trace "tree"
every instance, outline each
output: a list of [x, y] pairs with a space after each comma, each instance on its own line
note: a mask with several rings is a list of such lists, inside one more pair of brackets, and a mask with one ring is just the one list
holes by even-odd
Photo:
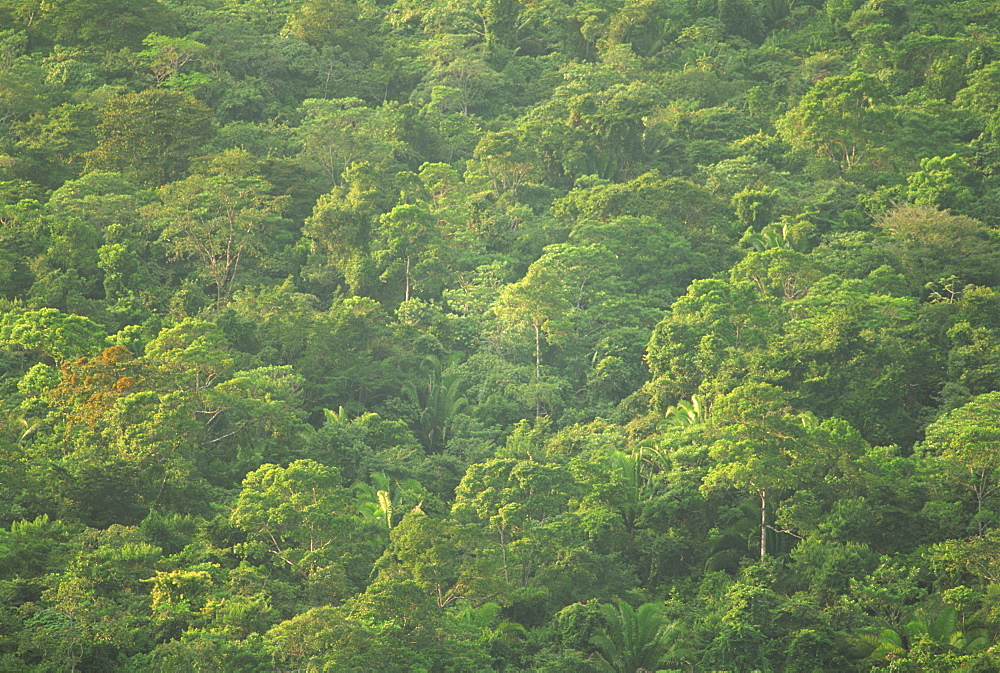
[[105, 338], [104, 330], [90, 319], [82, 316], [67, 314], [52, 308], [11, 311], [0, 317], [0, 347], [34, 354], [51, 365], [59, 365], [100, 351]]
[[702, 486], [704, 493], [722, 487], [733, 487], [750, 492], [760, 500], [760, 560], [767, 556], [770, 522], [769, 509], [784, 491], [798, 484], [790, 468], [802, 445], [802, 428], [790, 419], [791, 412], [786, 396], [781, 389], [765, 384], [747, 384], [719, 398], [713, 403], [711, 421], [718, 429], [720, 436], [709, 448], [709, 453], [717, 462], [709, 468]]
[[390, 545], [377, 564], [379, 576], [388, 580], [406, 577], [419, 584], [427, 594], [434, 597], [438, 607], [444, 608], [462, 599], [477, 601], [486, 599], [495, 600], [506, 593], [506, 582], [497, 574], [502, 564], [494, 555], [480, 553], [484, 542], [480, 533], [467, 524], [463, 525], [450, 518], [429, 517], [419, 506], [410, 510], [390, 532]]
[[[103, 244], [96, 251], [96, 264], [104, 275], [104, 293], [106, 301], [125, 301], [131, 310], [140, 310], [138, 304], [152, 305], [164, 300], [166, 271], [153, 262], [163, 256], [153, 239], [155, 235], [145, 228], [141, 211], [155, 199], [153, 193], [142, 189], [126, 180], [118, 173], [95, 171], [65, 183], [53, 193], [45, 207], [46, 212], [55, 220], [68, 223], [77, 220], [85, 222], [102, 236]], [[76, 242], [74, 259], [86, 253], [86, 247]], [[55, 262], [59, 257], [54, 255], [60, 246], [51, 246], [49, 252]], [[77, 265], [73, 267], [83, 272], [85, 267]]]
[[970, 524], [977, 535], [982, 536], [995, 526], [1000, 512], [1000, 411], [1000, 393], [993, 392], [977, 396], [961, 407], [945, 414], [927, 427], [924, 443], [920, 445], [922, 454], [929, 459], [935, 473], [941, 474], [948, 481], [971, 494], [974, 510]]
[[[964, 287], [955, 305], [958, 310], [956, 321], [948, 330], [947, 335], [952, 345], [948, 358], [948, 372], [951, 383], [946, 388], [957, 399], [963, 401], [970, 395], [982, 394], [999, 388], [1000, 364], [997, 359], [1000, 349], [997, 344], [1000, 337], [995, 328], [995, 321], [997, 293], [992, 288], [978, 287]], [[954, 402], [946, 406], [957, 406]]]
[[664, 414], [666, 424], [676, 428], [685, 428], [704, 423], [707, 418], [707, 406], [701, 397], [697, 395], [692, 395], [691, 401], [681, 400], [675, 405], [669, 406]]
[[664, 236], [681, 236], [690, 243], [696, 277], [707, 277], [735, 261], [733, 246], [736, 232], [732, 224], [733, 216], [725, 202], [704, 186], [676, 177], [664, 177], [655, 169], [622, 183], [593, 182], [589, 179], [578, 180], [575, 188], [553, 203], [554, 214], [569, 221], [582, 223], [594, 220], [607, 224], [620, 217], [649, 218], [658, 223]]
[[355, 98], [342, 98], [329, 100], [309, 99], [303, 102], [302, 111], [304, 118], [298, 132], [302, 142], [302, 152], [300, 158], [310, 170], [320, 169], [330, 185], [341, 185], [348, 180], [344, 174], [354, 163], [369, 163], [373, 165], [392, 165], [394, 159], [405, 151], [405, 146], [395, 133], [397, 116], [393, 107], [387, 104], [374, 109], [365, 105], [362, 100]]
[[165, 328], [146, 344], [145, 359], [172, 373], [174, 382], [184, 389], [196, 395], [231, 374], [234, 363], [223, 333], [216, 324], [195, 318], [186, 318], [174, 326]]
[[221, 484], [235, 483], [245, 471], [263, 462], [284, 462], [296, 455], [308, 426], [303, 421], [304, 413], [300, 410], [303, 379], [289, 366], [270, 366], [234, 372], [231, 378], [208, 389], [200, 398], [203, 406], [199, 411], [211, 436], [206, 445], [213, 448], [206, 452], [211, 458], [211, 471]]
[[973, 192], [971, 186], [974, 181], [974, 173], [970, 164], [956, 153], [945, 157], [931, 157], [920, 160], [920, 171], [913, 173], [907, 177], [907, 197], [915, 206], [929, 206], [948, 211], [967, 212], [973, 207]]
[[409, 378], [407, 371], [417, 362], [408, 358], [409, 351], [392, 340], [386, 315], [375, 300], [364, 297], [335, 298], [329, 309], [313, 317], [305, 335], [306, 339], [305, 349], [296, 366], [306, 381], [305, 400], [311, 409], [336, 408], [343, 406], [351, 413], [359, 413], [372, 407], [389, 394], [398, 395], [405, 380]]
[[749, 375], [759, 376], [762, 365], [759, 354], [779, 328], [781, 316], [775, 307], [776, 299], [762, 296], [757, 285], [751, 281], [727, 282], [715, 279], [693, 281], [684, 295], [675, 301], [670, 312], [655, 327], [647, 348], [647, 360], [653, 378], [647, 386], [653, 396], [653, 402], [660, 410], [679, 399], [688, 398], [709, 386], [730, 390]]
[[377, 661], [379, 666], [392, 670], [410, 670], [418, 663], [418, 653], [405, 645], [398, 626], [393, 623], [379, 624], [353, 619], [340, 607], [325, 605], [304, 611], [270, 629], [264, 638], [279, 660], [292, 667], [320, 670], [324, 669], [349, 671], [363, 670]]
[[495, 109], [490, 103], [497, 104], [491, 100], [503, 93], [504, 77], [491, 67], [489, 61], [490, 52], [488, 44], [469, 45], [468, 35], [446, 34], [431, 37], [424, 45], [424, 58], [428, 61], [429, 71], [425, 77], [425, 85], [430, 91], [430, 103], [441, 105], [447, 97], [452, 97], [454, 102], [445, 103], [442, 107], [450, 108], [464, 116], [468, 116], [472, 112], [482, 113]]
[[306, 0], [294, 11], [289, 14], [283, 32], [303, 40], [318, 50], [334, 47], [346, 53], [359, 52], [358, 56], [364, 56], [368, 47], [367, 38], [360, 30], [359, 6], [355, 0]]
[[247, 474], [229, 517], [230, 524], [248, 534], [250, 544], [243, 549], [248, 556], [259, 557], [261, 552], [273, 558], [276, 565], [289, 568], [300, 576], [311, 577], [328, 585], [326, 591], [331, 596], [343, 596], [353, 589], [352, 582], [364, 578], [370, 567], [371, 544], [366, 542], [360, 518], [355, 511], [350, 491], [340, 485], [339, 471], [311, 460], [297, 460], [284, 467], [268, 463]]
[[913, 205], [896, 208], [878, 220], [877, 224], [888, 234], [887, 248], [899, 255], [904, 274], [915, 288], [923, 288], [927, 283], [936, 282], [954, 276], [968, 283], [991, 286], [1000, 281], [1000, 249], [985, 224], [969, 217], [951, 214], [933, 207]]
[[615, 360], [634, 372], [631, 381], [622, 385], [631, 391], [643, 375], [640, 357], [648, 329], [653, 326], [671, 299], [680, 293], [703, 269], [704, 258], [693, 251], [686, 237], [674, 228], [647, 217], [620, 216], [601, 223], [584, 220], [576, 223], [566, 243], [548, 246], [531, 267], [551, 267], [548, 273], [561, 279], [560, 289], [568, 308], [543, 325], [547, 341], [558, 349], [558, 356], [571, 366], [573, 384], [586, 377], [596, 376], [601, 368], [614, 366]]
[[864, 641], [876, 647], [867, 657], [875, 661], [887, 661], [900, 668], [910, 666], [915, 670], [927, 670], [932, 667], [942, 670], [946, 667], [952, 669], [965, 667], [974, 660], [972, 656], [987, 649], [990, 645], [986, 630], [976, 629], [966, 632], [959, 623], [959, 615], [955, 608], [949, 606], [940, 609], [936, 614], [927, 609], [917, 611], [901, 630], [884, 629], [881, 633], [861, 637]]
[[390, 532], [402, 517], [399, 511], [410, 505], [417, 509], [421, 507], [425, 498], [429, 500], [431, 496], [416, 479], [406, 479], [390, 485], [391, 480], [384, 472], [373, 472], [371, 476], [371, 485], [357, 481], [352, 487], [357, 499], [357, 507], [364, 517], [371, 521], [378, 520], [380, 527], [384, 524], [385, 530]]
[[63, 217], [77, 217], [86, 221], [101, 232], [115, 224], [129, 225], [129, 230], [139, 219], [141, 209], [152, 200], [152, 192], [143, 189], [123, 178], [121, 174], [110, 172], [92, 172], [73, 180], [66, 181], [53, 193], [46, 203], [45, 208], [48, 214]]
[[206, 45], [193, 39], [170, 37], [153, 32], [143, 39], [143, 44], [147, 48], [139, 53], [139, 57], [147, 63], [153, 84], [157, 86], [169, 83], [177, 78], [184, 66], [193, 61], [197, 61], [206, 48]]
[[402, 266], [404, 285], [403, 302], [410, 301], [411, 289], [419, 289], [429, 284], [431, 280], [441, 275], [439, 254], [444, 242], [437, 220], [425, 203], [399, 204], [389, 212], [381, 216], [376, 235], [378, 250], [375, 254], [383, 271], [381, 276], [384, 281], [398, 274], [398, 266]]
[[[59, 0], [50, 3], [20, 2], [29, 29], [60, 45], [75, 46], [99, 46], [112, 52], [122, 48], [138, 48], [153, 28], [165, 30], [177, 19], [167, 6], [155, 0], [84, 0], [80, 1]], [[33, 4], [35, 11], [28, 11]]]
[[542, 360], [542, 330], [547, 321], [565, 312], [570, 307], [562, 291], [562, 278], [555, 273], [555, 269], [534, 264], [521, 281], [507, 286], [501, 292], [500, 299], [492, 308], [501, 320], [515, 326], [530, 326], [534, 332], [534, 382], [536, 387], [535, 402], [536, 416], [542, 416], [542, 407], [545, 396], [541, 388], [542, 376], [541, 364]]
[[675, 649], [671, 652], [672, 641], [679, 635], [676, 625], [667, 623], [660, 604], [646, 603], [635, 609], [623, 600], [616, 605], [602, 604], [600, 609], [606, 625], [599, 633], [591, 637], [590, 641], [600, 652], [600, 659], [608, 671], [616, 673], [630, 673], [660, 670], [668, 657], [668, 653], [676, 656], [679, 652]]
[[102, 111], [101, 120], [95, 131], [98, 139], [97, 147], [86, 155], [88, 171], [116, 171], [135, 183], [150, 186], [159, 186], [178, 178], [187, 170], [190, 159], [201, 151], [202, 147], [214, 134], [214, 121], [211, 110], [203, 102], [183, 93], [157, 88], [152, 88], [136, 93], [124, 93], [110, 99]]
[[879, 150], [885, 146], [893, 117], [888, 92], [884, 84], [873, 75], [857, 71], [845, 76], [832, 75], [819, 80], [777, 124], [781, 137], [795, 148], [817, 151], [847, 171], [865, 164], [877, 164]]
[[162, 557], [162, 550], [144, 541], [136, 528], [113, 525], [101, 530], [86, 529], [75, 537], [72, 556], [67, 564], [51, 577], [37, 601], [24, 603], [25, 627], [20, 634], [20, 652], [41, 667], [69, 669], [93, 666], [100, 668], [112, 667], [137, 652], [152, 634], [148, 608], [148, 593], [143, 582], [153, 574], [152, 565]]
[[[568, 470], [561, 465], [539, 463], [529, 460], [496, 459], [470, 466], [457, 489], [452, 515], [461, 522], [475, 522], [488, 531], [501, 555], [504, 583], [525, 586], [533, 575], [541, 556], [541, 532], [548, 520], [555, 519], [565, 512], [568, 500], [578, 488]], [[516, 570], [515, 561], [520, 561], [520, 577], [511, 570]]]
[[215, 310], [221, 310], [230, 300], [238, 273], [256, 257], [268, 251], [284, 223], [281, 214], [288, 200], [288, 196], [271, 196], [272, 185], [253, 170], [250, 156], [244, 150], [234, 150], [214, 158], [207, 174], [197, 174], [159, 189], [160, 204], [150, 208], [149, 217], [161, 227], [160, 239], [169, 252], [178, 257], [194, 256], [201, 264], [200, 273], [214, 283], [216, 291]]
[[[942, 372], [941, 362], [932, 345], [922, 334], [924, 330], [917, 300], [900, 294], [902, 277], [894, 276], [885, 284], [877, 280], [879, 273], [872, 273], [867, 281], [847, 280], [833, 274], [815, 281], [804, 295], [786, 304], [788, 320], [783, 324], [781, 337], [773, 339], [769, 349], [772, 366], [783, 373], [779, 380], [799, 397], [798, 405], [822, 416], [831, 415], [845, 419], [873, 444], [908, 443], [916, 440], [925, 409], [931, 407]], [[901, 359], [899, 353], [909, 354]]]
[[40, 114], [49, 106], [48, 89], [45, 85], [45, 72], [34, 59], [27, 57], [28, 37], [24, 30], [9, 29], [0, 32], [0, 80], [3, 84], [3, 89], [0, 95], [0, 124], [9, 129], [15, 121], [28, 118], [33, 114]]
[[317, 200], [310, 217], [306, 219], [302, 234], [310, 240], [311, 258], [304, 273], [334, 288], [344, 284], [352, 295], [372, 296], [377, 283], [372, 255], [374, 235], [381, 209], [388, 209], [398, 196], [387, 194], [389, 185], [381, 183], [374, 167], [367, 163], [352, 164], [344, 173], [345, 186], [337, 186]]
[[506, 56], [515, 50], [522, 4], [517, 0], [488, 0], [483, 8], [484, 30], [484, 40], [494, 59], [502, 64]]
[[488, 668], [486, 653], [476, 639], [477, 634], [445, 620], [443, 613], [415, 582], [407, 580], [376, 581], [366, 591], [338, 607], [328, 606], [312, 609], [274, 627], [265, 637], [280, 661], [310, 669], [357, 671], [371, 668], [373, 660], [383, 670], [484, 670]]
[[[547, 185], [571, 185], [572, 176], [591, 175], [618, 181], [630, 180], [658, 166], [661, 150], [669, 144], [658, 121], [659, 105], [664, 103], [662, 90], [643, 81], [631, 80], [612, 70], [613, 66], [581, 64], [571, 72], [582, 76], [570, 79], [548, 102], [535, 106], [517, 127], [518, 140], [537, 157]], [[616, 48], [631, 55], [624, 47]]]
[[403, 392], [419, 410], [417, 425], [420, 431], [419, 437], [429, 451], [439, 451], [445, 447], [449, 438], [449, 432], [457, 414], [461, 413], [469, 404], [467, 398], [462, 394], [463, 378], [460, 374], [453, 372], [446, 374], [445, 369], [455, 364], [458, 358], [453, 356], [447, 363], [442, 363], [434, 356], [426, 356], [419, 367], [427, 379], [418, 386], [409, 381], [403, 388]]
[[44, 394], [50, 409], [47, 421], [63, 430], [58, 442], [38, 443], [32, 450], [57, 465], [50, 477], [55, 492], [78, 517], [96, 526], [118, 523], [134, 524], [143, 519], [151, 507], [161, 506], [189, 512], [201, 510], [206, 504], [208, 484], [201, 476], [204, 427], [197, 421], [195, 399], [185, 392], [172, 390], [169, 376], [150, 362], [131, 355], [123, 346], [112, 346], [98, 355], [63, 364], [61, 380]]

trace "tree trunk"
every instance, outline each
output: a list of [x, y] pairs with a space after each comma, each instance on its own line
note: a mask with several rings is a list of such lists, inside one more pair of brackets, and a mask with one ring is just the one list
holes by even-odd
[[540, 401], [539, 392], [537, 386], [540, 381], [540, 324], [534, 324], [535, 336], [535, 380], [536, 388], [535, 392], [536, 400], [536, 418], [540, 416]]
[[766, 491], [762, 489], [760, 493], [761, 503], [760, 541], [760, 560], [763, 560], [767, 554], [767, 523], [766, 500]]
[[503, 566], [505, 581], [509, 586], [510, 583], [510, 578], [507, 557], [507, 548], [504, 531], [501, 525], [498, 525], [497, 528], [499, 533], [501, 550], [502, 554]]
[[408, 254], [405, 259], [405, 286], [404, 301], [408, 302], [410, 295], [410, 257]]

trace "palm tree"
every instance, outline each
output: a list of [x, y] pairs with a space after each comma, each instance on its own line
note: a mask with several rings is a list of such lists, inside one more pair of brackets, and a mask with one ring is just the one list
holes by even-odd
[[454, 417], [469, 406], [468, 400], [462, 393], [465, 379], [456, 373], [444, 374], [446, 369], [456, 364], [462, 353], [454, 353], [445, 364], [433, 355], [426, 356], [419, 367], [426, 377], [426, 383], [418, 386], [409, 381], [401, 390], [420, 410], [416, 425], [419, 437], [429, 451], [437, 451], [444, 448]]
[[646, 603], [635, 609], [622, 600], [618, 605], [602, 604], [600, 609], [607, 626], [589, 640], [599, 650], [598, 661], [607, 670], [616, 673], [644, 673], [659, 670], [666, 661], [683, 661], [689, 653], [677, 643], [682, 632], [676, 623], [667, 623], [659, 603]]
[[681, 400], [676, 405], [668, 407], [665, 413], [665, 423], [666, 427], [685, 428], [704, 423], [707, 417], [707, 407], [698, 395], [692, 395], [691, 401]]
[[950, 607], [946, 607], [935, 614], [925, 610], [918, 611], [912, 620], [905, 624], [901, 633], [888, 628], [876, 635], [862, 636], [862, 640], [876, 647], [867, 658], [882, 661], [891, 661], [908, 657], [914, 645], [924, 640], [935, 654], [941, 655], [966, 656], [984, 651], [989, 645], [989, 640], [985, 631], [979, 628], [966, 633], [960, 629], [957, 609]]
[[762, 229], [759, 233], [754, 231], [752, 226], [745, 231], [741, 242], [748, 245], [758, 252], [777, 248], [789, 250], [794, 250], [795, 246], [788, 236], [787, 224], [782, 224], [779, 229], [778, 224], [769, 224]]
[[386, 530], [391, 530], [397, 522], [401, 504], [410, 509], [415, 501], [417, 509], [421, 506], [426, 490], [417, 480], [411, 478], [393, 483], [385, 473], [375, 471], [371, 476], [371, 485], [361, 481], [352, 486], [356, 506], [366, 521], [375, 521], [385, 525]]
[[985, 650], [989, 644], [986, 632], [981, 629], [974, 629], [968, 633], [961, 630], [957, 610], [949, 605], [935, 615], [925, 611], [921, 612], [904, 627], [912, 643], [919, 638], [925, 638], [931, 641], [939, 650], [959, 655], [973, 654]]

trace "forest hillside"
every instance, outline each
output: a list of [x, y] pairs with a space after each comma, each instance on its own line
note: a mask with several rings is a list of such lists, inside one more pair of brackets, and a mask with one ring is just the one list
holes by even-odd
[[999, 671], [1000, 654], [1000, 7], [985, 0], [0, 0], [0, 671], [454, 671]]

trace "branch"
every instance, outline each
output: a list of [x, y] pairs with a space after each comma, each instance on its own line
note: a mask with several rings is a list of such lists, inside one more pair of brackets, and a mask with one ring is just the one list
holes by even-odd
[[805, 537], [794, 532], [791, 528], [779, 528], [771, 524], [766, 524], [766, 528], [774, 532], [779, 533], [784, 533], [792, 536], [801, 540]]

